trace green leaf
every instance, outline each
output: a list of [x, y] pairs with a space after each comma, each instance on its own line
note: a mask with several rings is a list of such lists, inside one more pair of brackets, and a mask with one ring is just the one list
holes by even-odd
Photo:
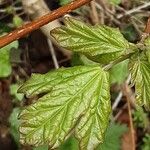
[[143, 108], [139, 107], [137, 107], [136, 110], [134, 110], [133, 114], [134, 126], [141, 128], [143, 128], [145, 130], [147, 128], [149, 128], [149, 124], [148, 113], [144, 112]]
[[70, 2], [72, 1], [70, 0], [59, 0], [60, 5], [65, 5], [69, 3]]
[[23, 94], [19, 93], [17, 93], [17, 91], [19, 87], [19, 85], [17, 84], [12, 84], [10, 87], [10, 93], [13, 97], [14, 95], [15, 101], [22, 101], [24, 96]]
[[88, 57], [82, 54], [80, 54], [80, 59], [82, 63], [82, 65], [99, 65], [99, 63], [95, 62], [88, 58], [86, 58]]
[[110, 0], [110, 3], [114, 5], [119, 5], [121, 2], [121, 0]]
[[19, 129], [18, 131], [19, 127], [19, 123], [18, 116], [21, 110], [19, 109], [21, 108], [14, 108], [9, 118], [10, 128], [10, 132], [12, 135], [14, 139], [18, 146], [20, 145], [19, 140]]
[[44, 145], [37, 147], [33, 148], [33, 150], [48, 150], [48, 145]]
[[128, 75], [128, 60], [126, 60], [122, 62], [118, 64], [117, 64], [113, 67], [111, 68], [110, 73], [110, 80], [112, 84], [116, 83], [119, 84], [123, 83]]
[[124, 125], [117, 124], [113, 123], [114, 124], [111, 124], [107, 130], [104, 141], [104, 143], [100, 144], [98, 148], [96, 149], [99, 150], [121, 150], [121, 136], [127, 131], [127, 127]]
[[82, 61], [80, 57], [80, 54], [79, 54], [75, 52], [74, 52], [71, 59], [71, 66], [78, 66], [83, 65]]
[[111, 61], [115, 59], [114, 55], [118, 57], [122, 54], [128, 52], [125, 50], [128, 50], [131, 44], [126, 40], [117, 28], [113, 28], [106, 26], [103, 25], [99, 26], [91, 26], [81, 22], [74, 19], [66, 18], [66, 22], [65, 20], [66, 25], [55, 29], [51, 31], [51, 35], [56, 39], [61, 46], [69, 50], [82, 53], [88, 56], [89, 57], [106, 54], [110, 57], [112, 58]]
[[144, 44], [150, 48], [150, 37], [149, 37], [144, 40]]
[[20, 89], [20, 91], [25, 93], [29, 96], [37, 95], [38, 94], [43, 96], [39, 98], [38, 102], [29, 106], [23, 110], [20, 116], [21, 124], [20, 130], [21, 134], [21, 142], [37, 146], [39, 145], [48, 144], [51, 148], [55, 148], [59, 146], [63, 141], [65, 141], [74, 128], [77, 139], [80, 141], [80, 147], [83, 149], [88, 149], [92, 150], [96, 146], [103, 141], [103, 137], [108, 124], [110, 111], [110, 107], [109, 78], [109, 74], [102, 69], [101, 67], [97, 66], [79, 66], [66, 69], [62, 68], [44, 75], [33, 75]]
[[[123, 124], [122, 125], [117, 123], [112, 123], [108, 128], [105, 135], [104, 142], [97, 147], [96, 150], [120, 150], [121, 148], [121, 138], [123, 134], [127, 131], [127, 127]], [[73, 137], [69, 138], [59, 149], [60, 150], [79, 150], [78, 144], [77, 140]]]
[[131, 72], [132, 79], [132, 83], [136, 85], [135, 86], [136, 100], [138, 105], [143, 106], [147, 109], [150, 109], [150, 87], [149, 89], [150, 85], [150, 62], [149, 64], [147, 56], [143, 53], [139, 54], [139, 53], [135, 55], [130, 59], [129, 66], [129, 68]]
[[[108, 128], [105, 135], [104, 142], [97, 147], [96, 150], [120, 150], [121, 148], [121, 138], [126, 131], [127, 131], [127, 127], [126, 126], [122, 124], [123, 125], [116, 123], [112, 123]], [[79, 150], [78, 145], [78, 144], [77, 140], [73, 137], [70, 138], [58, 149], [63, 150]]]
[[90, 59], [88, 59], [85, 55], [77, 53], [74, 53], [72, 57], [72, 64], [71, 62], [72, 66], [86, 65], [99, 65], [99, 64], [95, 62]]
[[78, 144], [79, 146], [79, 144], [76, 138], [72, 136], [71, 138], [70, 136], [69, 140], [68, 138], [66, 142], [65, 140], [65, 144], [64, 142], [59, 148], [59, 150], [79, 150]]
[[10, 75], [12, 70], [11, 70], [10, 55], [10, 49], [13, 48], [18, 48], [18, 41], [15, 41], [11, 43], [4, 47], [0, 49], [0, 77], [6, 77]]
[[16, 14], [13, 18], [13, 23], [15, 27], [20, 27], [23, 23], [23, 22], [22, 18], [17, 15]]

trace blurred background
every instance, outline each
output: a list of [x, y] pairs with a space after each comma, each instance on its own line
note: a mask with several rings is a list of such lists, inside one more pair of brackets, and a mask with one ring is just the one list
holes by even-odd
[[[26, 80], [30, 77], [31, 73], [45, 73], [51, 70], [61, 67], [66, 67], [79, 65], [83, 65], [83, 57], [77, 54], [61, 48], [52, 38], [49, 31], [63, 24], [64, 16], [54, 21], [24, 37], [0, 49], [0, 150], [48, 150], [48, 146], [46, 145], [37, 148], [29, 146], [21, 145], [19, 142], [19, 137], [18, 128], [19, 124], [17, 117], [22, 107], [30, 104], [34, 102], [32, 99], [26, 99], [23, 94], [18, 94], [17, 91], [18, 87]], [[128, 73], [128, 61], [124, 61], [114, 66], [111, 70], [111, 99], [113, 112], [111, 118], [111, 122], [106, 134], [104, 143], [96, 149], [99, 150], [133, 150], [133, 144], [132, 142], [134, 139], [135, 143], [136, 149], [141, 150], [150, 150], [150, 113], [141, 108], [137, 108], [135, 105], [134, 91], [134, 87], [131, 88], [130, 83], [130, 77]], [[95, 0], [87, 5], [77, 9], [69, 14], [68, 15], [83, 21], [92, 25], [99, 24], [104, 24], [113, 27], [119, 28], [126, 39], [133, 43], [137, 43], [143, 33], [147, 20], [150, 15], [150, 0]], [[70, 2], [72, 0], [0, 0], [0, 35], [3, 35], [41, 16]], [[59, 149], [62, 150], [78, 150], [78, 142], [72, 135]]]

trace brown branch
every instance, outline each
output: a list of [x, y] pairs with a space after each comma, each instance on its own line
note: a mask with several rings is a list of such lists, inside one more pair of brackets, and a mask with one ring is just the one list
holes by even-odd
[[150, 32], [150, 17], [149, 17], [145, 28], [144, 32], [149, 34]]
[[57, 19], [65, 14], [70, 12], [75, 9], [80, 7], [85, 4], [90, 2], [92, 0], [76, 0], [74, 1], [69, 4], [59, 8], [57, 10], [51, 11], [53, 12], [46, 14], [48, 15], [45, 15], [40, 18], [39, 18], [36, 20], [21, 27], [15, 30], [4, 36], [0, 37], [0, 48], [10, 43], [15, 40], [17, 40], [22, 37], [35, 30], [38, 29], [44, 25], [50, 22], [55, 20], [56, 19]]
[[[37, 18], [41, 17], [46, 14], [50, 13], [51, 11], [48, 7], [44, 0], [21, 0], [22, 2], [22, 3], [24, 10], [29, 17], [33, 20], [37, 19]], [[50, 39], [56, 47], [63, 53], [63, 55], [69, 58], [71, 58], [72, 52], [72, 51], [67, 50], [61, 47], [60, 46], [54, 38], [50, 35], [50, 31], [53, 30], [53, 29], [61, 26], [61, 24], [59, 20], [60, 19], [54, 19], [56, 20], [52, 21], [45, 25], [40, 28], [41, 30], [47, 38], [49, 42]]]
[[131, 104], [130, 103], [135, 101], [134, 97], [130, 88], [127, 83], [125, 83], [123, 89], [124, 87], [124, 94], [126, 97], [128, 109], [129, 118], [130, 124], [130, 128], [131, 136], [132, 142], [131, 140], [132, 144], [132, 150], [135, 150], [136, 149], [135, 138], [135, 132], [133, 122], [131, 108]]
[[149, 37], [150, 33], [150, 17], [149, 17], [146, 24], [144, 31], [141, 37], [140, 43], [144, 43], [145, 39]]
[[91, 7], [91, 18], [93, 23], [96, 24], [100, 23], [99, 17], [98, 14], [95, 3], [95, 1], [93, 1], [90, 3]]

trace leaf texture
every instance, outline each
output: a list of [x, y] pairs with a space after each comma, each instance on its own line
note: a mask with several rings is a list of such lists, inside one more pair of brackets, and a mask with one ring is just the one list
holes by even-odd
[[116, 59], [116, 57], [119, 53], [119, 56], [128, 49], [129, 49], [130, 45], [117, 28], [112, 28], [107, 26], [101, 25], [103, 26], [91, 26], [81, 22], [74, 19], [66, 18], [66, 22], [65, 20], [66, 25], [55, 29], [52, 31], [51, 32], [52, 36], [56, 39], [61, 46], [69, 50], [71, 50], [77, 52], [83, 53], [89, 56], [94, 56], [103, 54], [107, 54], [111, 56], [113, 58], [112, 59]]
[[94, 149], [100, 144], [98, 143], [102, 143], [103, 141], [104, 134], [108, 124], [109, 118], [110, 103], [109, 98], [110, 100], [109, 87], [109, 83], [108, 76], [106, 75], [101, 75], [101, 77], [96, 82], [94, 85], [95, 85], [95, 90], [93, 87], [93, 94], [91, 99], [87, 110], [85, 114], [81, 119], [78, 125], [77, 125], [75, 134], [80, 141], [80, 148], [82, 149], [86, 149], [90, 150], [94, 148]]
[[131, 72], [132, 79], [132, 83], [136, 84], [135, 85], [136, 97], [137, 104], [141, 105], [139, 106], [143, 106], [147, 109], [150, 109], [150, 62], [149, 64], [148, 59], [145, 53], [141, 53], [143, 54], [137, 54], [131, 59], [130, 60], [129, 65], [129, 69]]
[[63, 141], [67, 139], [70, 134], [72, 130], [75, 130], [75, 135], [80, 141], [80, 145], [81, 149], [88, 149], [92, 150], [96, 146], [103, 141], [103, 136], [108, 124], [110, 109], [109, 79], [108, 73], [104, 71], [101, 67], [97, 66], [79, 66], [66, 69], [59, 69], [55, 71], [48, 73], [44, 75], [34, 75], [20, 88], [20, 92], [26, 93], [28, 97], [31, 95], [44, 94], [36, 103], [29, 106], [23, 110], [20, 116], [21, 124], [20, 130], [21, 134], [21, 142], [36, 146], [45, 144], [49, 144], [51, 148], [55, 148], [59, 146]]

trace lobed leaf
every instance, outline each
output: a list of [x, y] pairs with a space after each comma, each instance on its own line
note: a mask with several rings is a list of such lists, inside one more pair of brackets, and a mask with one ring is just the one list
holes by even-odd
[[78, 147], [79, 144], [77, 139], [73, 136], [69, 137], [58, 149], [59, 150], [79, 150], [79, 145]]
[[105, 133], [108, 123], [109, 119], [110, 105], [110, 100], [109, 102], [110, 97], [109, 90], [109, 84], [108, 75], [104, 74], [102, 75], [101, 73], [101, 77], [96, 82], [96, 83], [92, 85], [95, 86], [95, 90], [93, 87], [93, 94], [89, 104], [88, 108], [85, 113], [85, 114], [80, 120], [80, 121], [75, 130], [75, 134], [78, 139], [79, 139], [80, 143], [80, 148], [83, 149], [91, 150], [96, 148], [99, 144], [103, 142], [104, 133]]
[[114, 60], [115, 60], [121, 56], [121, 54], [122, 56], [124, 51], [120, 51], [122, 52], [116, 52], [107, 54], [106, 52], [106, 54], [102, 54], [94, 56], [85, 55], [87, 56], [87, 57], [93, 61], [98, 63], [105, 64], [105, 65], [109, 63]]
[[149, 89], [150, 85], [150, 62], [149, 64], [148, 59], [145, 53], [143, 51], [140, 55], [139, 53], [135, 55], [134, 56], [134, 57], [130, 59], [129, 65], [129, 69], [131, 72], [132, 79], [132, 83], [136, 84], [135, 85], [136, 98], [137, 102], [140, 106], [141, 106], [145, 105], [143, 106], [147, 109], [150, 109], [150, 87]]
[[91, 150], [103, 141], [103, 136], [108, 124], [110, 109], [109, 79], [108, 73], [104, 71], [100, 66], [96, 66], [79, 66], [66, 69], [58, 69], [57, 71], [48, 73], [45, 75], [35, 75], [30, 79], [22, 86], [20, 91], [24, 92], [29, 96], [43, 93], [48, 92], [44, 96], [40, 97], [38, 102], [24, 109], [20, 115], [21, 125], [20, 129], [21, 135], [21, 142], [24, 143], [37, 146], [39, 145], [48, 144], [51, 148], [55, 148], [59, 146], [62, 142], [66, 140], [72, 131], [75, 130], [75, 135], [80, 141], [80, 145], [81, 149], [89, 149]]
[[142, 146], [141, 147], [142, 150], [149, 150], [150, 148], [150, 134], [146, 133], [142, 140], [143, 142]]
[[[66, 18], [66, 22], [65, 20], [66, 25], [55, 29], [51, 31], [52, 36], [56, 39], [61, 46], [69, 50], [71, 50], [77, 52], [83, 53], [88, 56], [91, 57], [99, 55], [100, 58], [102, 54], [106, 54], [112, 58], [111, 61], [115, 59], [124, 53], [129, 48], [131, 44], [126, 40], [117, 28], [113, 28], [106, 26], [103, 25], [99, 26], [91, 26], [81, 22], [74, 19]], [[103, 60], [104, 62], [104, 57]]]
[[110, 3], [114, 5], [119, 5], [121, 2], [121, 0], [110, 0]]

